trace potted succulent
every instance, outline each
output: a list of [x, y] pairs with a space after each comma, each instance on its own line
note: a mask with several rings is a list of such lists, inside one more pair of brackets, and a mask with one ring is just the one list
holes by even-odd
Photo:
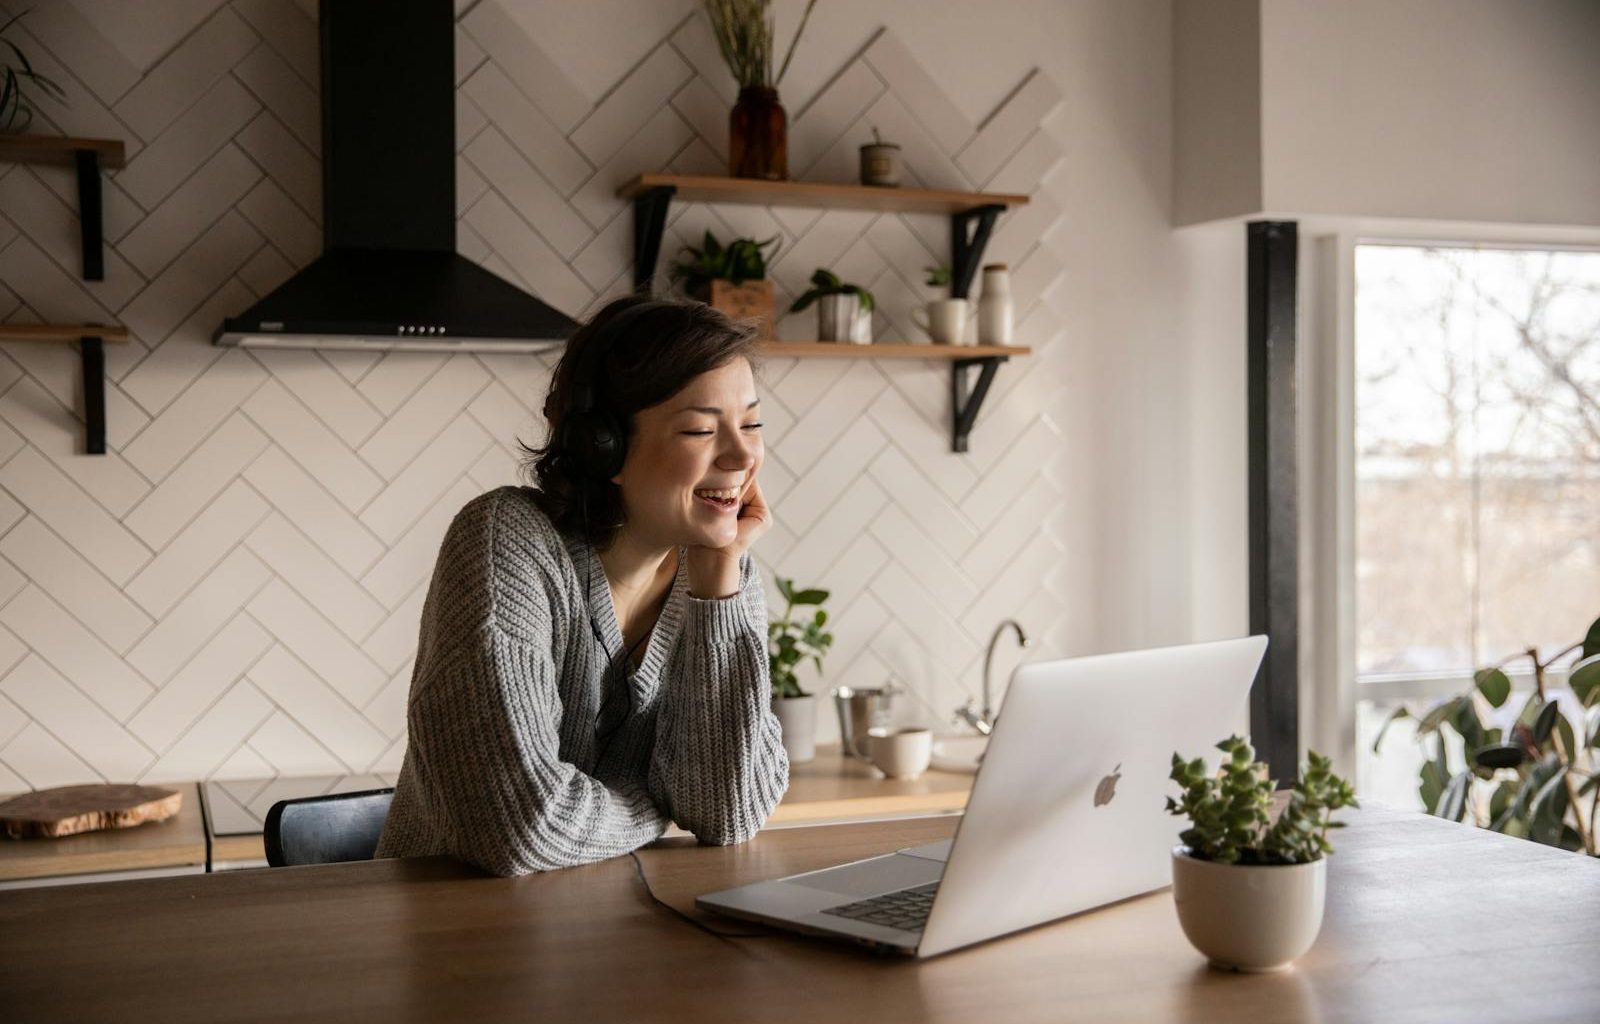
[[704, 0], [704, 5], [721, 54], [739, 86], [738, 99], [730, 114], [729, 169], [730, 176], [774, 180], [787, 180], [787, 117], [776, 92], [817, 0], [809, 0], [777, 74], [773, 74], [775, 28], [771, 0]]
[[[932, 341], [937, 344], [963, 344], [969, 308], [967, 299], [947, 297], [929, 302], [921, 307], [912, 308], [912, 318], [917, 326], [928, 333]], [[953, 281], [953, 274], [949, 265], [925, 266], [927, 286], [931, 288], [948, 289]]]
[[818, 307], [818, 339], [822, 341], [844, 341], [862, 344], [871, 344], [871, 317], [876, 304], [873, 294], [863, 286], [844, 282], [834, 273], [824, 268], [817, 268], [810, 280], [811, 288], [794, 301], [789, 311], [796, 314], [816, 302]]
[[684, 246], [679, 260], [670, 267], [669, 276], [688, 296], [707, 303], [735, 319], [753, 319], [759, 321], [761, 338], [773, 337], [774, 301], [772, 283], [766, 279], [767, 260], [777, 251], [779, 236], [760, 241], [740, 237], [724, 247], [708, 229], [700, 247]]
[[65, 102], [66, 94], [59, 84], [35, 70], [24, 51], [5, 35], [28, 11], [21, 11], [0, 26], [0, 133], [11, 134], [25, 132], [34, 118], [34, 109], [25, 92], [26, 87], [37, 87], [41, 93], [54, 97], [58, 101]]
[[1189, 818], [1192, 826], [1180, 834], [1182, 844], [1173, 850], [1173, 893], [1181, 926], [1190, 942], [1218, 968], [1253, 973], [1280, 971], [1311, 947], [1321, 926], [1326, 888], [1326, 856], [1334, 852], [1326, 834], [1344, 823], [1329, 820], [1332, 811], [1357, 804], [1350, 784], [1332, 773], [1329, 759], [1312, 752], [1275, 820], [1270, 812], [1274, 802], [1274, 784], [1247, 739], [1234, 736], [1216, 745], [1226, 756], [1216, 773], [1209, 772], [1201, 759], [1186, 761], [1175, 752], [1170, 777], [1184, 789], [1181, 799], [1167, 798], [1168, 813]]
[[[824, 628], [828, 620], [827, 612], [820, 607], [829, 598], [829, 591], [815, 588], [796, 589], [792, 580], [778, 576], [775, 584], [787, 603], [782, 618], [769, 623], [769, 664], [774, 710], [782, 726], [784, 746], [792, 763], [803, 763], [815, 758], [816, 698], [802, 689], [795, 669], [805, 660], [812, 660], [820, 674], [823, 667], [822, 659], [833, 643], [833, 635]], [[801, 608], [816, 608], [814, 612], [796, 619], [795, 611]]]

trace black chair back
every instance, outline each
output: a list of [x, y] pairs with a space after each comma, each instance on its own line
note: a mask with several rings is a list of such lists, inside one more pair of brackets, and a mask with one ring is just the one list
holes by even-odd
[[387, 788], [375, 790], [279, 801], [271, 807], [265, 821], [264, 840], [268, 864], [273, 867], [331, 863], [372, 859], [395, 790]]

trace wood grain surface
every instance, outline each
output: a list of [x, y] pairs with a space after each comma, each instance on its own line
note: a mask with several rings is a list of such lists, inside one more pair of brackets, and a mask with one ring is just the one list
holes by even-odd
[[146, 823], [136, 828], [94, 832], [55, 838], [0, 839], [0, 881], [88, 874], [112, 871], [204, 865], [206, 861], [206, 838], [198, 786], [192, 783], [171, 786], [182, 794], [182, 805], [176, 815], [164, 821]]
[[[436, 1021], [497, 1020], [823, 1022], [977, 1021], [1388, 1022], [1515, 1020], [1521, 1022], [1600, 1020], [1600, 864], [1586, 858], [1421, 815], [1373, 809], [1353, 814], [1330, 866], [1327, 917], [1318, 944], [1285, 975], [1245, 976], [1212, 972], [1182, 938], [1168, 892], [1156, 893], [923, 962], [878, 958], [850, 947], [774, 933], [739, 922], [708, 918], [715, 928], [765, 937], [728, 938], [709, 935], [649, 899], [630, 858], [513, 880], [489, 878], [444, 858], [279, 869], [22, 891], [0, 897], [0, 1002], [11, 1020], [124, 1021], [135, 1006], [141, 1019], [172, 1021]], [[656, 893], [686, 911], [697, 893], [891, 850], [950, 835], [958, 819], [948, 818], [769, 830], [747, 844], [719, 849], [671, 839], [640, 854]]]
[[13, 839], [40, 837], [56, 838], [94, 831], [128, 828], [173, 817], [181, 808], [183, 797], [179, 790], [128, 784], [88, 784], [56, 787], [22, 794], [0, 802], [0, 834]]

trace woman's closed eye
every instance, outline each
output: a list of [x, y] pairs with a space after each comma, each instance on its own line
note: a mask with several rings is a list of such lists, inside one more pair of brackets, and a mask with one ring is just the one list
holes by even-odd
[[[716, 432], [712, 430], [692, 430], [681, 432], [686, 436], [711, 436]], [[765, 425], [760, 422], [743, 425], [741, 429], [747, 431], [754, 431], [759, 430]]]

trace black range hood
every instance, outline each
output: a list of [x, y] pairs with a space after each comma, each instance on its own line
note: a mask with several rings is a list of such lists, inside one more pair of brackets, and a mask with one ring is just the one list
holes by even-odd
[[214, 338], [217, 345], [378, 350], [388, 349], [537, 351], [561, 344], [578, 326], [571, 318], [456, 253], [454, 16], [452, 0], [322, 0], [320, 7], [324, 252], [318, 259], [239, 316], [226, 319]]

